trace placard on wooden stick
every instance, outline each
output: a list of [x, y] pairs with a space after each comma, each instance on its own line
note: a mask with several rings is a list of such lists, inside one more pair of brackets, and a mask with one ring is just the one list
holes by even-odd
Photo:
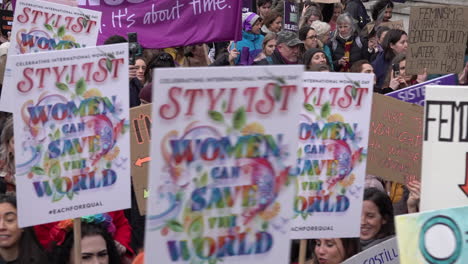
[[409, 47], [407, 51], [406, 74], [421, 74], [424, 68], [427, 68], [428, 74], [439, 74], [458, 73], [463, 69], [466, 46], [468, 38], [468, 32], [467, 28], [468, 22], [468, 7], [454, 6], [426, 6], [411, 7], [409, 31], [408, 36]]

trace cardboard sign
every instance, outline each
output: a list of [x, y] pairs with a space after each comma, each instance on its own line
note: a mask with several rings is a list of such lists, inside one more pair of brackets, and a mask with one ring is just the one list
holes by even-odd
[[441, 210], [425, 212], [417, 214], [409, 214], [396, 216], [396, 225], [397, 237], [400, 255], [400, 263], [405, 264], [410, 264], [419, 263], [423, 264], [446, 263], [468, 263], [468, 244], [466, 240], [466, 236], [468, 231], [468, 222], [466, 218], [468, 214], [468, 207], [460, 207]]
[[6, 37], [9, 31], [10, 32], [11, 32], [13, 21], [13, 11], [5, 10], [0, 10], [0, 14], [1, 18], [0, 23], [1, 30], [1, 34]]
[[102, 44], [109, 37], [116, 34], [126, 36], [128, 32], [138, 32], [138, 42], [145, 48], [162, 48], [182, 46], [221, 41], [240, 40], [242, 31], [242, 1], [238, 0], [125, 0], [79, 0], [79, 7], [100, 11], [103, 13], [102, 30], [97, 43]]
[[[95, 11], [35, 0], [19, 0], [16, 4], [13, 27], [11, 34], [11, 44], [8, 53], [9, 56], [14, 55], [57, 50], [71, 49], [96, 45], [98, 35], [100, 26], [101, 13]], [[6, 86], [5, 85], [0, 98], [0, 111], [12, 112], [16, 104], [13, 100], [9, 100], [6, 98], [12, 98], [13, 90]], [[5, 79], [11, 73], [16, 70], [15, 65], [11, 64], [10, 60], [7, 60]]]
[[397, 238], [393, 238], [387, 240], [364, 251], [341, 263], [344, 264], [366, 264], [375, 263], [396, 264], [400, 264], [399, 253], [398, 249]]
[[303, 101], [299, 122], [299, 144], [297, 165], [291, 172], [296, 178], [296, 193], [293, 206], [294, 220], [291, 229], [291, 238], [298, 239], [340, 237], [358, 237], [360, 233], [360, 224], [366, 167], [366, 157], [372, 100], [372, 92], [373, 76], [369, 74], [306, 72], [304, 76]]
[[284, 8], [283, 25], [283, 29], [286, 30], [296, 32], [298, 31], [298, 18], [299, 20], [298, 8], [296, 4], [295, 3], [288, 0], [284, 0]]
[[19, 226], [24, 227], [129, 208], [131, 201], [130, 197], [129, 116], [128, 104], [129, 100], [128, 81], [128, 43], [72, 50], [14, 56], [8, 58], [16, 68], [15, 73], [6, 78], [5, 87], [13, 87], [12, 96], [17, 106], [13, 111], [14, 123], [16, 175], [16, 188], [18, 204]]
[[389, 93], [384, 95], [390, 96], [399, 100], [424, 106], [425, 98], [425, 87], [428, 85], [455, 85], [457, 82], [457, 78], [455, 74], [450, 74], [437, 78], [421, 83], [402, 89]]
[[151, 133], [151, 126], [152, 122], [151, 115], [152, 104], [147, 104], [138, 107], [130, 108], [130, 118], [131, 158], [131, 171], [133, 187], [136, 197], [140, 214], [142, 215], [146, 215], [146, 209], [147, 205], [146, 201], [148, 194], [148, 178], [149, 162], [151, 159], [150, 155]]
[[379, 28], [381, 26], [385, 26], [390, 28], [391, 29], [396, 29], [405, 30], [404, 27], [404, 22], [403, 20], [399, 20], [397, 21], [393, 21], [383, 22], [379, 24]]
[[145, 263], [208, 263], [258, 263], [260, 258], [264, 263], [288, 263], [290, 250], [289, 229], [294, 183], [289, 177], [289, 169], [295, 164], [297, 141], [296, 118], [299, 112], [303, 67], [299, 65], [286, 66], [222, 67], [218, 68], [166, 69], [155, 69], [153, 88], [159, 90], [153, 101], [153, 125], [158, 128], [152, 139], [151, 164], [146, 231]]
[[422, 167], [421, 198], [421, 210], [435, 210], [453, 207], [468, 205], [468, 145], [465, 143], [468, 142], [468, 102], [466, 99], [468, 95], [468, 87], [454, 86], [426, 86], [426, 100], [424, 122], [424, 134]]
[[464, 61], [467, 39], [468, 41], [468, 31], [466, 27], [468, 23], [468, 7], [446, 5], [442, 6], [425, 5], [418, 7], [411, 7], [408, 37], [409, 46], [407, 51], [406, 74], [414, 75], [421, 74], [424, 68], [427, 68], [428, 74], [438, 74], [459, 73], [464, 67]]
[[368, 158], [367, 174], [374, 175], [387, 180], [401, 183], [405, 183], [415, 179], [419, 179], [421, 175], [421, 161], [422, 145], [423, 123], [423, 107], [416, 105], [400, 101], [390, 97], [378, 94], [374, 94], [370, 132]]

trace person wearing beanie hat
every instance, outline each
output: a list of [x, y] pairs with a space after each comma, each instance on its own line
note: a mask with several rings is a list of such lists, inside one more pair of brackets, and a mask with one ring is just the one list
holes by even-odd
[[[329, 24], [325, 22], [319, 21], [315, 21], [311, 24], [311, 28], [312, 28], [316, 31], [318, 47], [323, 50], [329, 62], [333, 61], [332, 60], [332, 53], [330, 48], [326, 43], [330, 42], [329, 41], [330, 35], [330, 30], [331, 28]], [[332, 71], [334, 71], [334, 67], [332, 63], [331, 65], [329, 65]]]
[[299, 58], [299, 53], [300, 55], [299, 49], [300, 45], [304, 45], [302, 41], [298, 39], [297, 34], [294, 32], [284, 30], [277, 33], [277, 43], [276, 48], [272, 56], [271, 61], [264, 59], [255, 63], [257, 65], [267, 65], [272, 64], [276, 65], [289, 64], [298, 64], [300, 59]]
[[236, 43], [235, 47], [238, 51], [240, 55], [236, 58], [235, 65], [252, 65], [255, 59], [262, 51], [262, 45], [264, 37], [261, 33], [262, 22], [262, 18], [255, 13], [251, 12], [247, 12], [242, 14], [242, 40]]
[[330, 67], [330, 63], [324, 51], [318, 48], [313, 48], [306, 51], [303, 58], [303, 62], [306, 67], [306, 70], [310, 70], [313, 65], [326, 65]]

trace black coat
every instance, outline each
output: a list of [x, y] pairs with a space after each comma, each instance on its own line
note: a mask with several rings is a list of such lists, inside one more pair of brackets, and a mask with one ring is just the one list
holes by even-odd
[[[349, 60], [351, 65], [355, 62], [361, 60], [365, 59], [366, 60], [370, 60], [371, 55], [368, 50], [368, 46], [367, 41], [355, 35], [354, 40], [351, 47]], [[345, 52], [345, 46], [346, 40], [345, 40], [338, 36], [336, 39], [332, 39], [328, 44], [331, 50], [332, 56], [332, 61], [335, 71], [339, 72], [342, 66], [338, 64], [338, 61], [344, 56]], [[361, 43], [360, 45], [357, 43]]]

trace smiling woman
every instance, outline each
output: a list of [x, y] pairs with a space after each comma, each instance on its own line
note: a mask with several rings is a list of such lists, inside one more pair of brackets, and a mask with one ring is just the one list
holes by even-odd
[[338, 264], [342, 262], [356, 254], [360, 251], [359, 239], [355, 238], [330, 238], [328, 239], [316, 239], [315, 242], [314, 251], [313, 264]]
[[33, 231], [31, 228], [24, 228], [22, 229], [18, 227], [16, 201], [16, 197], [9, 195], [0, 195], [0, 263], [9, 263], [13, 264], [20, 263], [43, 264], [50, 263], [48, 258], [37, 241]]

